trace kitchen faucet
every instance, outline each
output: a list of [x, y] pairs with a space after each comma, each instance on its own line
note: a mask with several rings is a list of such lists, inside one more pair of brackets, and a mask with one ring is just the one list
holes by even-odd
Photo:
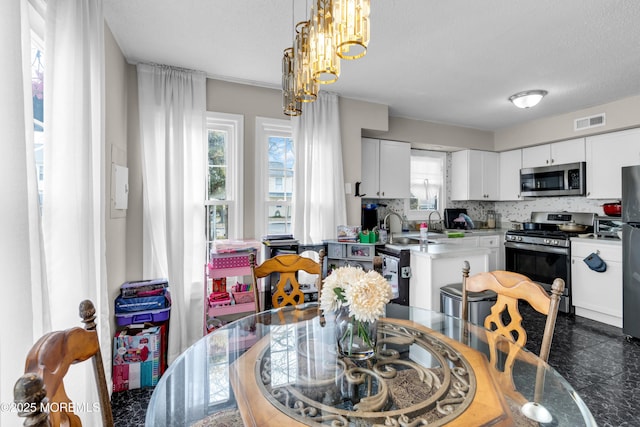
[[392, 215], [395, 215], [399, 220], [401, 225], [401, 229], [402, 229], [402, 225], [404, 221], [402, 217], [397, 213], [393, 211], [391, 211], [384, 217], [383, 224], [384, 228], [388, 230], [389, 236], [389, 243], [393, 245], [393, 234], [391, 229], [387, 227], [387, 222], [388, 218]]
[[442, 222], [442, 218], [440, 213], [438, 210], [434, 210], [430, 212], [428, 218], [428, 222], [429, 230], [433, 230], [433, 227], [431, 218], [432, 214], [437, 213], [439, 220], [439, 222]]

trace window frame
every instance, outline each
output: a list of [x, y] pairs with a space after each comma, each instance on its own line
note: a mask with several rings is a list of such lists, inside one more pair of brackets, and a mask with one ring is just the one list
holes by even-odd
[[[256, 182], [255, 186], [256, 190], [255, 223], [255, 232], [256, 236], [266, 236], [268, 233], [268, 207], [275, 203], [268, 199], [269, 168], [268, 137], [275, 136], [293, 139], [293, 131], [291, 121], [286, 119], [279, 119], [263, 117], [256, 117], [256, 153], [255, 176]], [[291, 200], [279, 202], [289, 207], [291, 214], [293, 208]], [[293, 168], [295, 181], [295, 163]], [[294, 154], [295, 152], [295, 142], [293, 142]]]
[[[204, 157], [206, 174], [205, 178], [206, 182], [204, 199], [206, 232], [206, 238], [209, 243], [217, 239], [210, 240], [210, 224], [208, 212], [210, 206], [228, 206], [228, 239], [243, 239], [243, 156], [244, 134], [244, 115], [214, 112], [207, 112], [206, 119], [206, 130], [205, 153]], [[209, 134], [211, 130], [227, 132], [228, 136], [226, 155], [227, 174], [226, 179], [226, 200], [215, 200], [209, 199], [209, 166], [208, 162]]]
[[[446, 181], [446, 171], [447, 161], [446, 152], [412, 148], [411, 151], [411, 157], [416, 156], [438, 158], [442, 160], [442, 187], [439, 196], [440, 203], [437, 210], [440, 214], [442, 216], [444, 212], [446, 195], [447, 194]], [[409, 198], [404, 200], [404, 210], [407, 220], [426, 220], [429, 214], [436, 210], [411, 210], [410, 205], [411, 199]], [[413, 176], [411, 171], [410, 183]]]

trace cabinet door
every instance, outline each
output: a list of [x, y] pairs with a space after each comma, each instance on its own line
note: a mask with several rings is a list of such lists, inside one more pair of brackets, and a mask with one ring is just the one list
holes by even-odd
[[594, 199], [621, 199], [621, 167], [640, 164], [640, 129], [631, 129], [631, 130], [616, 132], [588, 137], [586, 139], [587, 183], [587, 197]]
[[584, 138], [578, 138], [576, 139], [561, 141], [556, 143], [537, 145], [539, 146], [527, 147], [522, 149], [522, 167], [527, 168], [545, 166], [557, 164], [565, 164], [585, 161], [585, 142]]
[[452, 200], [469, 200], [469, 161], [470, 151], [468, 150], [454, 152], [452, 153], [451, 186], [451, 196]]
[[362, 138], [361, 145], [361, 175], [360, 194], [364, 195], [368, 198], [377, 198], [379, 195], [379, 166], [380, 162], [379, 145], [379, 139]]
[[481, 236], [479, 239], [479, 246], [488, 248], [492, 251], [489, 255], [489, 271], [500, 270], [504, 270], [504, 262], [501, 255], [501, 251], [502, 239], [500, 235], [492, 235], [490, 236]]
[[452, 200], [497, 200], [498, 196], [498, 153], [473, 150], [465, 150], [452, 153], [452, 185], [451, 196]]
[[498, 179], [499, 173], [498, 169], [499, 165], [499, 157], [498, 153], [492, 152], [482, 152], [482, 173], [481, 177], [482, 183], [482, 200], [498, 200], [499, 196], [499, 190]]
[[527, 147], [522, 149], [522, 168], [528, 168], [546, 166], [550, 164], [550, 153], [551, 153], [549, 144], [537, 145], [539, 146]]
[[380, 162], [379, 170], [380, 176], [380, 193], [379, 197], [399, 199], [405, 199], [410, 197], [410, 168], [411, 148], [409, 143], [394, 141], [380, 140], [379, 158]]
[[574, 306], [601, 313], [618, 318], [622, 318], [622, 263], [609, 260], [604, 260], [607, 264], [607, 270], [602, 273], [596, 272], [590, 269], [583, 261], [583, 257], [579, 257], [573, 256], [571, 269], [572, 279], [572, 299]]
[[520, 170], [522, 167], [522, 149], [518, 149], [499, 153], [499, 200], [505, 201], [514, 200], [522, 200], [520, 193]]
[[585, 155], [585, 138], [579, 138], [577, 139], [567, 140], [551, 144], [551, 164], [565, 164], [579, 162], [584, 162], [586, 158]]

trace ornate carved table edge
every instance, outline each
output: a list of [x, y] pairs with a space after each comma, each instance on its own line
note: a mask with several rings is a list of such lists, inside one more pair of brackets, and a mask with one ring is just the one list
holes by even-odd
[[[445, 344], [442, 348], [444, 352], [450, 352], [452, 348], [466, 363], [470, 371], [470, 388], [469, 393], [471, 400], [460, 406], [464, 409], [459, 412], [428, 423], [433, 426], [442, 425], [460, 426], [475, 425], [513, 425], [513, 416], [504, 396], [500, 393], [485, 355], [461, 343], [420, 324], [409, 320], [384, 318], [379, 320], [381, 328], [408, 328], [414, 333]], [[230, 380], [243, 421], [248, 426], [321, 425], [325, 417], [320, 416], [316, 419], [308, 415], [316, 409], [309, 408], [306, 402], [295, 404], [304, 406], [291, 411], [279, 404], [266, 392], [261, 380], [258, 366], [270, 341], [270, 336], [265, 336], [230, 366]], [[390, 421], [395, 423], [405, 420], [400, 412]], [[301, 396], [293, 392], [289, 397], [295, 400]], [[371, 426], [381, 421], [371, 417]], [[322, 407], [318, 413], [322, 414]]]

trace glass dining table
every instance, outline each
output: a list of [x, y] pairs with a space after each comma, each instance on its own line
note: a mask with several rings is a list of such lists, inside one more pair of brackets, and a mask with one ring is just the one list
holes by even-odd
[[460, 426], [595, 426], [596, 422], [580, 397], [567, 381], [551, 367], [535, 355], [496, 333], [442, 313], [411, 307], [388, 304], [385, 316], [378, 321], [375, 357], [367, 360], [355, 360], [339, 355], [336, 350], [335, 319], [330, 313], [320, 317], [316, 306], [308, 305], [271, 310], [245, 317], [210, 333], [191, 346], [172, 363], [155, 387], [146, 413], [146, 426], [395, 426], [443, 425]]

